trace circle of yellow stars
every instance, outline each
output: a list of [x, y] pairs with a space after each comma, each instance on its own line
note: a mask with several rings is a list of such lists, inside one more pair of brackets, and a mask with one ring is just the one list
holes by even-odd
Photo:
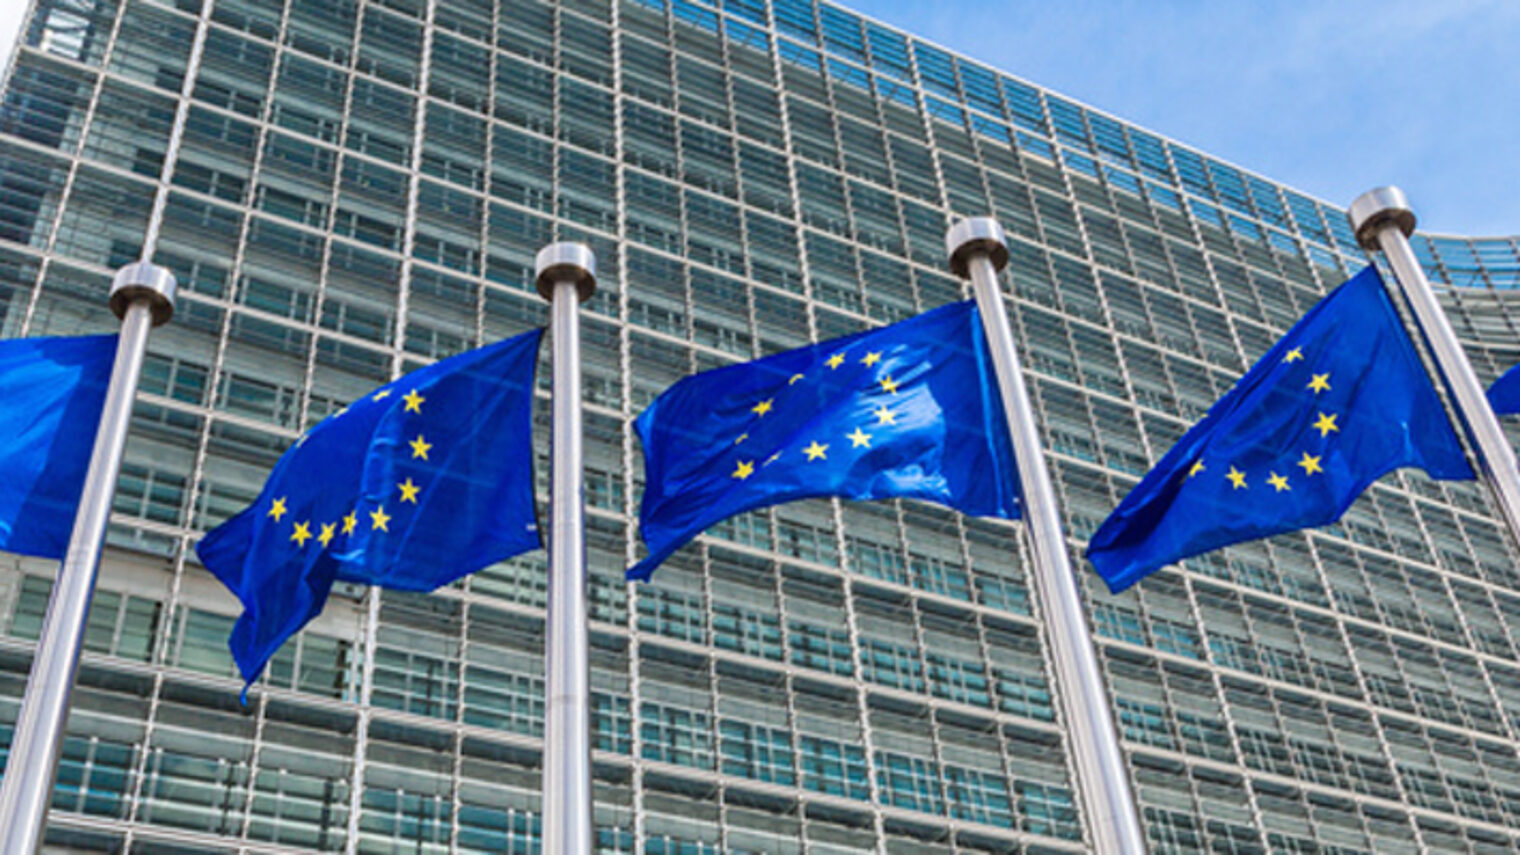
[[[1339, 431], [1338, 414], [1321, 411], [1317, 411], [1317, 417], [1308, 429], [1318, 430], [1321, 440]], [[1322, 455], [1317, 456], [1304, 451], [1294, 466], [1302, 469], [1304, 478], [1323, 473]], [[1310, 381], [1303, 387], [1317, 395], [1331, 390], [1330, 372], [1316, 374], [1311, 372]], [[1248, 476], [1232, 464], [1224, 477], [1229, 481], [1231, 491], [1249, 490]], [[1269, 476], [1266, 480], [1276, 493], [1289, 492], [1293, 489], [1288, 476], [1269, 469]], [[1294, 363], [1304, 359], [1302, 347], [1294, 347], [1288, 351], [1282, 359], [1282, 363]], [[1185, 477], [1191, 479], [1205, 472], [1207, 467], [1201, 458], [1191, 464]]]
[[[317, 533], [312, 532], [312, 520], [293, 521], [289, 541], [304, 549], [309, 541], [314, 540], [324, 549], [329, 548], [336, 537], [352, 535], [357, 531], [360, 520], [358, 508], [354, 508], [339, 519], [331, 522], [316, 521]], [[398, 504], [417, 504], [422, 487], [410, 477], [395, 485], [399, 494]], [[389, 532], [388, 523], [395, 518], [387, 513], [383, 502], [374, 509], [366, 512], [371, 531]], [[424, 434], [420, 432], [409, 443], [411, 458], [426, 461], [434, 445], [427, 441]], [[422, 405], [427, 399], [414, 388], [402, 396], [403, 413], [422, 414]], [[287, 496], [272, 498], [266, 516], [278, 524], [290, 513]], [[372, 401], [379, 402], [391, 397], [392, 389], [382, 389], [371, 396]], [[340, 410], [337, 415], [341, 416], [347, 410]]]
[[[783, 455], [778, 451], [762, 461], [757, 458], [736, 460], [734, 469], [729, 473], [729, 478], [743, 482], [754, 476], [759, 469], [776, 461]], [[801, 449], [805, 462], [826, 461], [832, 444], [813, 437], [807, 446]], [[851, 449], [870, 448], [873, 436], [861, 426], [856, 426], [852, 432], [844, 435], [843, 439], [849, 440]], [[877, 427], [897, 425], [897, 413], [884, 403], [871, 412]], [[756, 420], [763, 419], [775, 410], [775, 397], [758, 400], [750, 409]], [[883, 393], [899, 395], [900, 381], [896, 381], [889, 375], [885, 375], [875, 383]], [[843, 351], [830, 355], [822, 364], [830, 371], [839, 370], [849, 359]], [[882, 361], [884, 354], [879, 351], [870, 351], [861, 356], [858, 362], [868, 368], [874, 367]], [[806, 373], [795, 373], [788, 378], [788, 387], [806, 378]], [[741, 445], [750, 438], [750, 432], [743, 432], [733, 441], [735, 446]]]

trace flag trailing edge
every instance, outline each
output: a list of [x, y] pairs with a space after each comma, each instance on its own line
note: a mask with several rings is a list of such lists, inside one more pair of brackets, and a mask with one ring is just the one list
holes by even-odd
[[1520, 413], [1520, 364], [1509, 369], [1489, 387], [1485, 396], [1496, 415]]
[[532, 472], [531, 417], [536, 361], [542, 330], [533, 331], [439, 361], [380, 387], [315, 426], [279, 459], [254, 503], [205, 535], [196, 547], [202, 562], [244, 605], [228, 643], [247, 684], [252, 683], [282, 643], [320, 612], [334, 583], [340, 581], [428, 592], [491, 563], [540, 547]]
[[803, 498], [834, 496], [859, 500], [906, 498], [935, 502], [969, 514], [1015, 519], [1020, 515], [1017, 473], [997, 382], [974, 302], [954, 303], [889, 326], [689, 376], [666, 390], [634, 420], [644, 451], [646, 484], [641, 506], [640, 532], [650, 554], [627, 571], [628, 578], [647, 580], [659, 563], [708, 527], [738, 513]]
[[1325, 297], [1283, 336], [1140, 481], [1092, 536], [1087, 557], [1116, 594], [1162, 566], [1230, 544], [1336, 521], [1374, 480], [1399, 467], [1413, 466], [1440, 480], [1473, 479], [1459, 439], [1375, 268], [1370, 266]]
[[117, 334], [95, 336], [28, 338], [0, 341], [0, 435], [7, 439], [0, 447], [0, 470], [7, 488], [0, 492], [0, 550], [61, 560], [67, 551], [93, 451], [117, 349]]

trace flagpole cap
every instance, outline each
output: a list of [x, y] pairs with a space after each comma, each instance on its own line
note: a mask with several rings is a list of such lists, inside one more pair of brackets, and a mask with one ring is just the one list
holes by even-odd
[[115, 274], [108, 298], [111, 311], [120, 319], [124, 319], [131, 305], [140, 300], [148, 300], [154, 327], [167, 323], [173, 317], [177, 283], [173, 274], [166, 268], [144, 261], [140, 261], [122, 267]]
[[969, 278], [969, 259], [979, 254], [985, 254], [991, 262], [995, 272], [1000, 271], [1008, 264], [1009, 256], [1005, 231], [995, 219], [990, 217], [965, 218], [947, 230], [945, 241], [951, 271], [960, 278]]
[[568, 280], [574, 282], [580, 302], [588, 301], [596, 290], [596, 266], [595, 255], [589, 246], [576, 242], [557, 242], [543, 247], [537, 254], [535, 262], [537, 290], [544, 299], [552, 303], [556, 284]]
[[1411, 236], [1415, 229], [1416, 219], [1402, 190], [1395, 186], [1385, 186], [1368, 191], [1355, 199], [1348, 210], [1347, 216], [1360, 246], [1367, 251], [1379, 249], [1377, 237], [1383, 226], [1390, 223], [1395, 224], [1406, 237]]

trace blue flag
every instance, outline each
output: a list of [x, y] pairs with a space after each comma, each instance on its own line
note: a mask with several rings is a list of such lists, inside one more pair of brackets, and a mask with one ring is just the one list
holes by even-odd
[[974, 303], [952, 304], [894, 325], [687, 377], [661, 394], [634, 422], [644, 448], [646, 482], [639, 525], [650, 555], [627, 572], [628, 578], [647, 580], [660, 562], [711, 525], [740, 512], [803, 498], [835, 496], [858, 500], [908, 498], [935, 502], [969, 514], [1017, 519], [1019, 504], [1015, 464], [996, 379]]
[[541, 329], [427, 366], [381, 387], [315, 426], [279, 459], [256, 502], [201, 538], [196, 551], [204, 564], [245, 606], [228, 643], [246, 681], [251, 684], [280, 645], [320, 612], [334, 582], [343, 581], [416, 591], [432, 590], [491, 563], [539, 547], [532, 466], [531, 421], [535, 366]]
[[61, 560], [66, 552], [92, 452], [113, 365], [117, 336], [18, 339], [0, 342], [0, 462], [0, 550]]
[[1415, 465], [1436, 479], [1473, 479], [1458, 438], [1375, 269], [1370, 267], [1326, 296], [1241, 378], [1124, 499], [1092, 537], [1087, 554], [1112, 591], [1119, 592], [1166, 564], [1234, 543], [1333, 522], [1379, 477], [1396, 468]]
[[1520, 364], [1508, 370], [1504, 375], [1494, 382], [1487, 392], [1487, 398], [1496, 415], [1520, 413]]

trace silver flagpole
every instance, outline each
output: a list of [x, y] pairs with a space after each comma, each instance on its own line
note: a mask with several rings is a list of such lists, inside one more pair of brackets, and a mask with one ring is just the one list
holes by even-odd
[[552, 467], [548, 597], [545, 660], [546, 686], [542, 799], [542, 851], [547, 855], [583, 855], [592, 851], [589, 655], [584, 532], [583, 451], [579, 303], [591, 298], [596, 286], [595, 256], [584, 244], [560, 242], [546, 246], [536, 255], [537, 289], [552, 306]]
[[1062, 703], [1090, 840], [1095, 852], [1142, 855], [1144, 848], [1137, 810], [1100, 670], [1062, 530], [1054, 492], [996, 277], [1009, 260], [1004, 230], [993, 218], [970, 218], [955, 224], [945, 235], [950, 269], [958, 276], [970, 278], [995, 367], [1017, 461], [1025, 518], [1034, 554], [1034, 587], [1047, 619], [1056, 684]]
[[109, 306], [121, 321], [121, 329], [105, 402], [69, 544], [51, 596], [14, 734], [5, 775], [0, 784], [0, 854], [17, 855], [40, 850], [61, 750], [78, 661], [135, 395], [150, 329], [172, 318], [177, 281], [168, 270], [142, 261], [119, 269], [109, 293]]
[[1484, 391], [1443, 310], [1439, 307], [1429, 282], [1407, 238], [1414, 231], [1416, 219], [1401, 189], [1390, 186], [1373, 189], [1356, 198], [1347, 214], [1360, 246], [1369, 251], [1381, 249], [1393, 270], [1399, 286], [1427, 340], [1456, 405], [1478, 447], [1481, 468], [1516, 541], [1520, 543], [1520, 475], [1515, 454], [1489, 404]]

